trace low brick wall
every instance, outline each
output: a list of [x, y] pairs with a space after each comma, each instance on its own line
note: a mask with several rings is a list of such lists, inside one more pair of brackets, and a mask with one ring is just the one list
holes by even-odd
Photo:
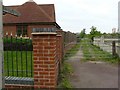
[[64, 47], [64, 54], [73, 47], [76, 43], [77, 42], [73, 42], [66, 44]]
[[77, 38], [76, 34], [72, 33], [68, 31], [69, 32], [63, 32], [62, 36], [63, 34], [63, 46], [64, 50], [63, 48], [64, 52], [64, 56], [65, 54], [65, 53], [73, 47], [77, 42]]

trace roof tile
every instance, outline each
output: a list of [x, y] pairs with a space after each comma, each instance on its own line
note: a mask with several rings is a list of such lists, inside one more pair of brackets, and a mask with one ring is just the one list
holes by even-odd
[[22, 5], [18, 6], [8, 6], [8, 7], [17, 11], [21, 13], [22, 14], [18, 17], [13, 16], [9, 14], [6, 14], [3, 18], [3, 22], [6, 23], [27, 23], [42, 22], [56, 22], [55, 18], [55, 14], [54, 5], [52, 4], [48, 4], [38, 5], [34, 2], [27, 2]]

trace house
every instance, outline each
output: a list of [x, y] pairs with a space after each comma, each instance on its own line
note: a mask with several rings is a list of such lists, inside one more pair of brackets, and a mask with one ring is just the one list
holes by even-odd
[[38, 28], [42, 30], [59, 30], [61, 27], [56, 23], [55, 10], [54, 4], [40, 4], [40, 5], [35, 3], [33, 0], [28, 0], [30, 1], [23, 3], [25, 4], [14, 6], [7, 6], [8, 8], [18, 11], [20, 14], [21, 15], [17, 17], [9, 14], [5, 14], [3, 17], [3, 21], [4, 25], [3, 30], [4, 28], [4, 36], [7, 32], [9, 36], [12, 33], [13, 36], [18, 35], [16, 36], [21, 36], [21, 35], [23, 36], [32, 37], [31, 33], [34, 28]]

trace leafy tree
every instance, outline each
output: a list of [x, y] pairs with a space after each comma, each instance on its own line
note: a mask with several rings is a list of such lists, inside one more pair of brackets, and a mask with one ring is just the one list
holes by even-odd
[[82, 38], [84, 37], [86, 33], [85, 34], [86, 29], [84, 29], [80, 32], [79, 37]]
[[106, 31], [105, 33], [104, 31], [103, 35], [107, 35]]
[[102, 35], [103, 34], [99, 31], [97, 31], [97, 28], [93, 26], [89, 29], [91, 29], [90, 34], [90, 38], [93, 42], [94, 37], [97, 37]]

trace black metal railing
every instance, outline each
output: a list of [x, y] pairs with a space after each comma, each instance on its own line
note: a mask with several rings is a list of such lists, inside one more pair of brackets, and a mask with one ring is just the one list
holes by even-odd
[[33, 58], [32, 53], [33, 55], [32, 50], [33, 52], [32, 40], [31, 38], [17, 37], [18, 36], [13, 37], [12, 35], [10, 36], [6, 35], [4, 38], [4, 66], [5, 76], [21, 77], [33, 77]]

